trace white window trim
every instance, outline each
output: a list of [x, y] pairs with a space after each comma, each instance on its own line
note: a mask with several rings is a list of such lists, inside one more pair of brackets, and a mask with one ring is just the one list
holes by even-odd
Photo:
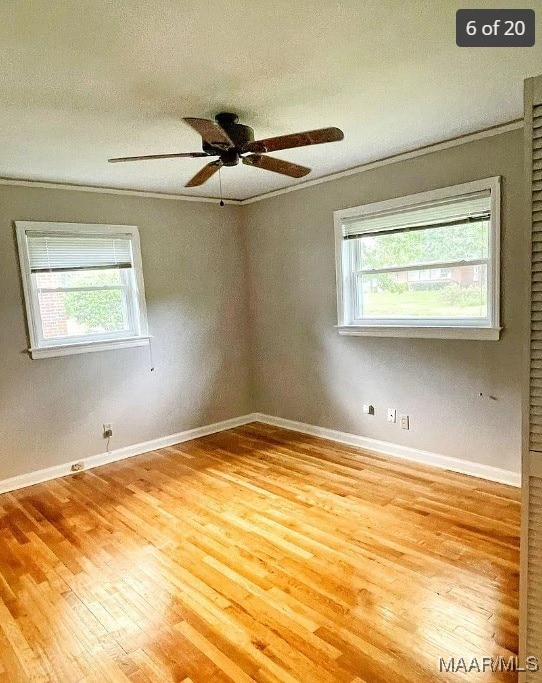
[[[495, 340], [500, 339], [500, 231], [501, 209], [501, 176], [493, 177], [466, 183], [336, 211], [334, 213], [338, 323], [336, 327], [340, 335], [358, 336], [401, 337], [450, 339]], [[489, 297], [487, 321], [473, 318], [469, 319], [388, 319], [353, 320], [349, 300], [349, 279], [351, 274], [345, 263], [343, 247], [343, 220], [389, 210], [411, 207], [423, 203], [448, 199], [489, 189], [491, 193], [491, 216], [489, 234], [488, 282], [493, 284], [488, 290]]]
[[[148, 345], [151, 338], [148, 332], [148, 326], [139, 234], [137, 226], [74, 223], [39, 222], [31, 221], [15, 221], [16, 233], [30, 344], [28, 351], [33, 359], [43, 358]], [[26, 235], [28, 231], [59, 232], [90, 234], [103, 234], [122, 233], [131, 235], [134, 277], [136, 284], [136, 300], [139, 313], [137, 336], [121, 336], [95, 340], [78, 337], [72, 341], [54, 340], [46, 344], [40, 342], [39, 325], [39, 309], [31, 279], [31, 273]]]

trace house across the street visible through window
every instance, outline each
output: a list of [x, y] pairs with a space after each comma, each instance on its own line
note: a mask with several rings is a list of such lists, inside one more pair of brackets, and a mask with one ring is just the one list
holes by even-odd
[[499, 338], [499, 178], [487, 180], [337, 212], [335, 216], [336, 234], [339, 331], [348, 334], [386, 334], [413, 336], [443, 336], [474, 338]]

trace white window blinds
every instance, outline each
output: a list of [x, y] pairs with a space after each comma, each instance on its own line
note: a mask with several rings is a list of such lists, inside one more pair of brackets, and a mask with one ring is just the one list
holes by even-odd
[[83, 270], [131, 268], [133, 264], [131, 235], [126, 234], [110, 235], [95, 235], [68, 233], [60, 233], [56, 234], [35, 232], [27, 232], [28, 255], [31, 273]]
[[490, 217], [491, 205], [491, 194], [489, 189], [455, 198], [408, 207], [401, 207], [377, 213], [371, 213], [343, 219], [343, 238], [348, 239], [356, 238], [368, 232], [390, 232], [405, 231], [447, 226], [486, 220]]

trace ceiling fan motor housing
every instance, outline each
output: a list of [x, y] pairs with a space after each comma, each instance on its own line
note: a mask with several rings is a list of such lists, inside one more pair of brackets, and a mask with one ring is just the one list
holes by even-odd
[[224, 130], [235, 145], [235, 148], [226, 150], [220, 147], [212, 145], [204, 141], [203, 146], [204, 151], [214, 155], [219, 155], [224, 165], [229, 166], [234, 166], [239, 163], [241, 150], [250, 142], [254, 141], [254, 131], [251, 127], [238, 123], [238, 114], [223, 112], [216, 115], [215, 119], [219, 126]]

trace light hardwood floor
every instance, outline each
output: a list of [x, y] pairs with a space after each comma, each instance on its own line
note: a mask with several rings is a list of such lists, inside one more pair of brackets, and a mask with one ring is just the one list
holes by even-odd
[[260, 424], [252, 424], [68, 477], [0, 496], [0, 681], [118, 682], [219, 681], [386, 683], [516, 680], [514, 674], [439, 674], [438, 658], [504, 655], [507, 659], [517, 648], [519, 492], [506, 486], [369, 454], [350, 447]]

